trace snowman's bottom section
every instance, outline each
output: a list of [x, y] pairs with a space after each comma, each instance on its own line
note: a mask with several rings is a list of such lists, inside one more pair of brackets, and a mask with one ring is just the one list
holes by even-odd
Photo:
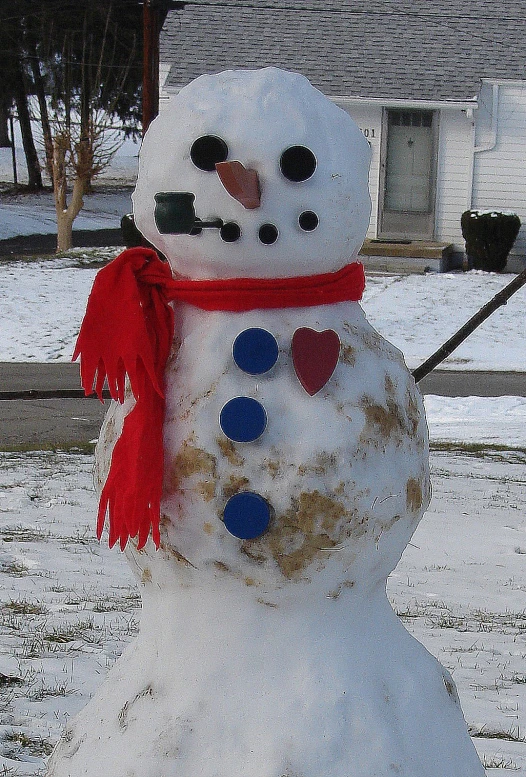
[[468, 735], [452, 679], [439, 663], [405, 631], [387, 602], [383, 585], [368, 593], [347, 590], [337, 599], [307, 595], [270, 606], [234, 585], [227, 587], [223, 585], [160, 590], [147, 586], [140, 634], [112, 670], [96, 697], [70, 725], [50, 762], [49, 777], [342, 777], [483, 777], [484, 773]]

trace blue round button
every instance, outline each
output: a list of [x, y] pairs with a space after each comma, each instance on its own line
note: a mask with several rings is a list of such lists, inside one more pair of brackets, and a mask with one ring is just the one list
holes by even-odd
[[233, 346], [233, 357], [235, 362], [243, 371], [252, 375], [257, 375], [265, 373], [273, 367], [278, 358], [278, 345], [274, 336], [266, 330], [261, 328], [253, 327], [245, 330], [238, 335], [235, 340]]
[[265, 409], [257, 400], [247, 397], [240, 396], [229, 400], [222, 408], [219, 419], [221, 428], [225, 435], [231, 440], [235, 442], [252, 442], [259, 438], [265, 429], [267, 422], [267, 417]]
[[237, 538], [248, 540], [257, 538], [267, 530], [271, 517], [271, 508], [267, 501], [259, 494], [254, 492], [239, 492], [231, 497], [224, 508], [223, 519], [228, 532]]

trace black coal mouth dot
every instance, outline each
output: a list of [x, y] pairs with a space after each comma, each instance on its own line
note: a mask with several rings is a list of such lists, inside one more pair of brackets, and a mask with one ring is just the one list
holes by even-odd
[[300, 214], [298, 221], [300, 228], [305, 231], [312, 231], [316, 229], [319, 223], [319, 219], [316, 213], [312, 211], [305, 211]]
[[241, 234], [241, 230], [238, 224], [234, 222], [226, 222], [220, 229], [220, 235], [221, 239], [225, 242], [235, 242], [240, 238]]
[[277, 240], [278, 236], [278, 230], [276, 226], [272, 224], [267, 223], [262, 225], [259, 230], [259, 238], [262, 243], [267, 245], [271, 245]]

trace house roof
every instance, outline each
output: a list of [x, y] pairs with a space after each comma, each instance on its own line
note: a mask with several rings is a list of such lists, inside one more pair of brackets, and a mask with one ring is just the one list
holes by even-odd
[[161, 36], [161, 63], [170, 67], [164, 87], [174, 91], [199, 75], [234, 68], [256, 68], [272, 65], [303, 73], [328, 96], [441, 101], [467, 101], [478, 95], [482, 78], [526, 80], [526, 0], [400, 0], [279, 0], [189, 0], [183, 10], [169, 12]]

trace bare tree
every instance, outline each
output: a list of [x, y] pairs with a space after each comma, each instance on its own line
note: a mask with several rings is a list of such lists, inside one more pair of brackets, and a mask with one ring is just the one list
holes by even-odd
[[73, 222], [83, 206], [83, 196], [91, 191], [91, 183], [108, 165], [126, 136], [138, 134], [137, 119], [140, 101], [141, 6], [132, 0], [96, 0], [80, 5], [72, 0], [54, 0], [53, 4], [38, 3], [38, 13], [27, 14], [23, 21], [26, 68], [31, 77], [32, 92], [37, 98], [43, 141], [42, 149], [47, 171], [53, 185], [57, 219], [57, 250], [62, 251], [71, 247]]
[[83, 206], [84, 202], [83, 198], [88, 182], [99, 175], [107, 168], [123, 141], [122, 134], [117, 130], [113, 129], [109, 117], [101, 111], [91, 109], [87, 117], [82, 121], [71, 121], [71, 116], [61, 120], [56, 116], [50, 120], [53, 153], [52, 162], [53, 187], [57, 221], [57, 251], [61, 252], [71, 248], [73, 223]]

